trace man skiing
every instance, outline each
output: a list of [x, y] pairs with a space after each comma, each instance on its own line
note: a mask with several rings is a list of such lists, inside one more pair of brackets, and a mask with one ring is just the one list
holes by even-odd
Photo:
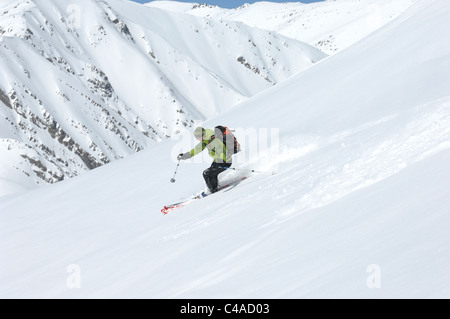
[[189, 159], [194, 156], [201, 153], [206, 148], [208, 149], [208, 153], [214, 160], [211, 166], [202, 173], [206, 184], [211, 193], [217, 192], [218, 188], [218, 175], [224, 171], [232, 165], [232, 152], [228, 152], [225, 144], [218, 138], [216, 138], [214, 131], [210, 129], [205, 129], [202, 127], [197, 127], [194, 131], [194, 137], [200, 142], [191, 151], [184, 153], [178, 155], [177, 160], [184, 160]]

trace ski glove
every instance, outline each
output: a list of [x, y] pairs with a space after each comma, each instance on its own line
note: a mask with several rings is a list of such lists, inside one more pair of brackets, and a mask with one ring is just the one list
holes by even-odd
[[191, 156], [190, 152], [185, 152], [187, 153], [182, 153], [177, 156], [177, 159], [180, 160], [185, 160], [191, 158]]

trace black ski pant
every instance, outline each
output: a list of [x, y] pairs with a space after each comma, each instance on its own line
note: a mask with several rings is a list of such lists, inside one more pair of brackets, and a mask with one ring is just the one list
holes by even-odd
[[203, 172], [203, 176], [205, 180], [205, 182], [207, 186], [211, 192], [215, 192], [217, 190], [218, 184], [218, 175], [224, 171], [228, 168], [231, 167], [232, 163], [219, 163], [213, 162], [211, 166]]

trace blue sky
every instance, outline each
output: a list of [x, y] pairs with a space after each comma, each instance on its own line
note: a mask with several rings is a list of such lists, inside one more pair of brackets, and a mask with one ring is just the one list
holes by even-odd
[[[246, 3], [253, 3], [258, 1], [250, 0], [176, 0], [180, 2], [201, 3], [205, 3], [213, 5], [217, 5], [223, 8], [235, 8], [240, 6]], [[322, 0], [300, 0], [302, 1], [297, 0], [297, 1], [282, 0], [276, 1], [278, 0], [266, 0], [266, 1], [282, 3], [285, 2], [298, 2], [307, 3], [318, 2]], [[146, 3], [151, 1], [149, 0], [130, 0], [132, 1], [140, 3]]]

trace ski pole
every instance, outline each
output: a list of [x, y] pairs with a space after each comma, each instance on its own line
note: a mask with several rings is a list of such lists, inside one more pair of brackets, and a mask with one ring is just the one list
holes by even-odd
[[182, 160], [178, 160], [178, 162], [173, 176], [170, 181], [171, 183], [175, 183], [176, 179], [175, 181], [175, 177], [177, 173], [178, 169], [180, 165], [180, 161]]

